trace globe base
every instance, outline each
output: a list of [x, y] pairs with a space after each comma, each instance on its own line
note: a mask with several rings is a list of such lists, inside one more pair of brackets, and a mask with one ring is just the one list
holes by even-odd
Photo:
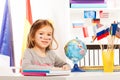
[[79, 64], [74, 64], [74, 66], [72, 70], [70, 71], [73, 72], [85, 72], [85, 71], [79, 68], [78, 65]]

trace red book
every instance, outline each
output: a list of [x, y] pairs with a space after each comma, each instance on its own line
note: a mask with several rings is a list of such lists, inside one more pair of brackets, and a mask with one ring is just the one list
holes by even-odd
[[33, 72], [22, 72], [22, 75], [27, 76], [46, 76], [46, 73]]

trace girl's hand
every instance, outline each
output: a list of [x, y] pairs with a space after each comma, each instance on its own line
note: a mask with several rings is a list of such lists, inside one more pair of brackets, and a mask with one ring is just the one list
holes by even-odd
[[62, 69], [65, 70], [70, 70], [70, 66], [68, 65], [63, 65]]
[[62, 68], [58, 67], [54, 67], [50, 70], [62, 70]]
[[68, 65], [64, 65], [61, 67], [54, 67], [50, 70], [70, 70], [72, 68]]

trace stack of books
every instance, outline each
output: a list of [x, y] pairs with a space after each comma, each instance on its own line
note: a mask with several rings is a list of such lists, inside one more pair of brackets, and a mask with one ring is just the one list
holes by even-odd
[[23, 70], [22, 75], [27, 76], [65, 76], [70, 75], [71, 71], [69, 70]]

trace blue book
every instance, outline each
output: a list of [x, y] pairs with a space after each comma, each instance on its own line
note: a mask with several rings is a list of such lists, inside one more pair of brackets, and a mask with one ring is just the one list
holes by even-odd
[[91, 4], [85, 3], [81, 4], [77, 3], [72, 3], [71, 5], [70, 3], [70, 8], [106, 8], [107, 6], [107, 4], [105, 3], [89, 3]]
[[46, 73], [50, 73], [50, 70], [23, 70], [23, 72], [35, 72]]

